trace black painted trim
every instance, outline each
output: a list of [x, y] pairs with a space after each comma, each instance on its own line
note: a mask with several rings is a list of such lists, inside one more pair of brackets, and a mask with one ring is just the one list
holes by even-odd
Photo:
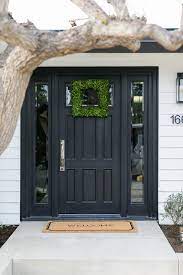
[[[183, 47], [175, 51], [169, 51], [164, 48], [160, 45], [154, 41], [148, 41], [144, 42], [145, 41], [141, 42], [141, 46], [139, 50], [135, 53], [183, 53]], [[115, 47], [106, 49], [94, 49], [88, 52], [91, 53], [132, 53], [131, 51], [126, 48], [119, 46]]]
[[[145, 90], [148, 91], [148, 95], [149, 96], [145, 95], [144, 128], [144, 172], [145, 176], [144, 189], [144, 205], [140, 204], [132, 204], [128, 203], [128, 215], [134, 215], [134, 214], [142, 216], [142, 215], [147, 216], [146, 215], [152, 218], [157, 218], [158, 214], [158, 69], [152, 69], [145, 72], [135, 71], [131, 73], [127, 73], [127, 78], [129, 83], [133, 80], [140, 80], [144, 81], [145, 85]], [[130, 156], [130, 152], [131, 132], [130, 124], [131, 120], [130, 100], [130, 94], [128, 93], [129, 97], [128, 110], [128, 124], [127, 126], [129, 135], [128, 154]], [[131, 178], [129, 173], [128, 178], [128, 201], [130, 201], [130, 186]], [[129, 157], [128, 162], [128, 172], [131, 168], [131, 161], [130, 157]], [[127, 88], [130, 89], [130, 87]]]

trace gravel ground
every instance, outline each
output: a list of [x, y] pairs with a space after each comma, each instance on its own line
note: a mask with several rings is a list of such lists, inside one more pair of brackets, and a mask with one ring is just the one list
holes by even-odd
[[181, 242], [179, 234], [179, 230], [178, 226], [172, 225], [162, 225], [160, 226], [163, 232], [171, 245], [176, 253], [183, 253], [183, 242]]
[[0, 225], [0, 247], [4, 244], [15, 230], [17, 227], [18, 226], [4, 226]]

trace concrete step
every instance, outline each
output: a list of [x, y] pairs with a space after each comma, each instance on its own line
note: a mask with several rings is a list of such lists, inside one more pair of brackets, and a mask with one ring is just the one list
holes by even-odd
[[92, 274], [97, 275], [119, 274], [130, 275], [178, 275], [178, 258], [166, 239], [158, 225], [155, 221], [139, 221], [137, 224], [137, 233], [41, 233], [46, 222], [23, 222], [3, 248], [3, 251], [13, 258], [13, 275], [45, 275], [49, 274], [60, 275], [88, 275]]
[[126, 260], [107, 260], [101, 259], [95, 260], [73, 260], [71, 261], [54, 259], [50, 260], [32, 260], [15, 260], [13, 267], [13, 274], [18, 275], [46, 275], [48, 274], [61, 275], [109, 275], [113, 274], [118, 275], [156, 275], [174, 275], [178, 274], [178, 270], [177, 263], [163, 261], [143, 260], [142, 261], [133, 259], [128, 261]]

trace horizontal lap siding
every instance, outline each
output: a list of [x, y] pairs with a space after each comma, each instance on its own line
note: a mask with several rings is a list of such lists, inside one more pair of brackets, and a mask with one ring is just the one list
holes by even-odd
[[[159, 153], [160, 159], [173, 159], [171, 160], [178, 159], [183, 159], [183, 148], [181, 147], [173, 147], [173, 144], [171, 145], [172, 147], [164, 147], [160, 148], [160, 152]], [[172, 139], [174, 138], [173, 136]], [[172, 131], [174, 131], [173, 129]]]
[[162, 213], [164, 213], [164, 205], [169, 195], [173, 193], [177, 193], [183, 189], [183, 125], [172, 124], [171, 116], [178, 114], [183, 114], [183, 104], [176, 104], [176, 79], [177, 73], [183, 71], [183, 67], [179, 61], [175, 60], [170, 63], [168, 58], [166, 67], [160, 67], [160, 71], [159, 84], [160, 87], [159, 92], [159, 188], [158, 186], [159, 194], [159, 217], [160, 223], [170, 223], [171, 221], [163, 218]]
[[9, 146], [5, 152], [1, 155], [0, 160], [0, 224], [18, 224], [20, 221], [20, 122], [18, 122], [13, 138]]
[[20, 222], [20, 210], [19, 213], [7, 213], [7, 210], [5, 214], [4, 213], [0, 213], [0, 219], [1, 223], [8, 225], [18, 225]]

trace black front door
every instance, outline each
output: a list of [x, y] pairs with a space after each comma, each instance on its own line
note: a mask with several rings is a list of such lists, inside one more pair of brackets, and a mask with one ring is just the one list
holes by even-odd
[[[115, 75], [111, 76], [90, 74], [86, 75], [57, 76], [58, 86], [58, 103], [59, 107], [58, 122], [60, 144], [57, 150], [64, 151], [59, 155], [64, 154], [65, 161], [58, 174], [59, 214], [120, 214], [121, 208], [121, 195], [120, 168], [121, 164], [120, 159], [121, 137], [120, 132], [121, 114], [120, 110], [122, 107], [120, 103], [120, 75]], [[110, 99], [109, 114], [107, 118], [85, 117], [76, 118], [71, 115], [72, 104], [71, 97], [72, 97], [71, 84], [72, 80], [99, 79], [108, 79], [110, 82]]]
[[[21, 131], [22, 135], [21, 150], [21, 199], [22, 219], [38, 217], [49, 217], [59, 218], [76, 215], [82, 216], [89, 215], [115, 215], [119, 217], [136, 216], [157, 217], [158, 157], [158, 107], [157, 68], [39, 68], [35, 72], [30, 83], [22, 112], [22, 126]], [[87, 117], [72, 117], [72, 92], [71, 83], [75, 80], [88, 80], [90, 79], [108, 80], [110, 84], [109, 93], [110, 97], [109, 106], [109, 112], [107, 118]], [[94, 109], [97, 101], [92, 93], [92, 100], [86, 92], [84, 102], [85, 107], [92, 102]]]

